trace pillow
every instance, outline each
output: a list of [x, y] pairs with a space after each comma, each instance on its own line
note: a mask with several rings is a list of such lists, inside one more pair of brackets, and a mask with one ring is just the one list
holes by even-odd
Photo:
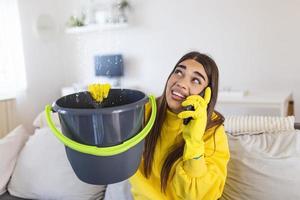
[[230, 160], [228, 164], [228, 174], [221, 200], [260, 199], [270, 199], [274, 200], [291, 199], [300, 199], [299, 184], [300, 186], [300, 133], [299, 129], [294, 131], [290, 131], [275, 133], [265, 133], [257, 135], [244, 135], [236, 136], [228, 135], [228, 138], [230, 150]]
[[69, 163], [66, 155], [64, 146], [54, 135], [49, 128], [45, 127], [40, 129], [36, 129], [35, 134], [31, 136], [20, 154], [14, 171], [8, 186], [8, 190], [11, 195], [23, 198], [34, 199], [57, 199], [61, 200], [65, 199], [69, 200], [70, 199], [74, 200], [79, 199], [85, 200], [88, 199], [102, 199], [105, 191], [105, 186], [93, 185], [82, 182], [78, 179]]
[[3, 138], [0, 141], [0, 159], [1, 157], [0, 166], [0, 195], [6, 192], [6, 188], [7, 184], [15, 166], [16, 161], [19, 153], [23, 147], [27, 140], [29, 136], [29, 134], [22, 124], [20, 125]]
[[[33, 125], [34, 127], [39, 128], [48, 127], [48, 126], [45, 115], [45, 111], [42, 111], [34, 120]], [[56, 127], [60, 127], [60, 123], [58, 113], [56, 112], [51, 112], [51, 116], [52, 120]]]
[[295, 117], [293, 116], [284, 117], [268, 116], [226, 116], [224, 126], [225, 124], [225, 130], [229, 133], [233, 135], [252, 134], [259, 134], [264, 132], [273, 133], [285, 131], [290, 131], [295, 130], [294, 125], [295, 121]]

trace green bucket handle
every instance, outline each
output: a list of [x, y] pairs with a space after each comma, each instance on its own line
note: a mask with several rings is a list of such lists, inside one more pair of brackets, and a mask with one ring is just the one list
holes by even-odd
[[66, 146], [76, 151], [87, 154], [98, 156], [111, 156], [116, 155], [122, 153], [126, 151], [137, 144], [145, 138], [150, 131], [154, 123], [157, 111], [157, 107], [155, 98], [153, 95], [149, 95], [149, 100], [151, 104], [152, 108], [152, 112], [149, 120], [146, 126], [135, 136], [128, 140], [118, 145], [113, 146], [109, 147], [99, 147], [82, 144], [72, 140], [61, 133], [56, 127], [53, 122], [51, 118], [51, 112], [52, 108], [50, 105], [46, 105], [45, 110], [46, 119], [48, 124], [48, 125], [56, 137]]

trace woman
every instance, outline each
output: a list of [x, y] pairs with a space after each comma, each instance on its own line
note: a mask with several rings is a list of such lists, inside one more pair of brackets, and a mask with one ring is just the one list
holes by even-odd
[[[217, 199], [221, 196], [225, 183], [227, 172], [227, 165], [229, 158], [229, 151], [228, 144], [223, 125], [224, 117], [219, 113], [214, 110], [217, 98], [218, 86], [218, 69], [214, 61], [206, 55], [196, 52], [190, 52], [183, 56], [178, 62], [168, 78], [163, 94], [158, 100], [158, 111], [155, 123], [145, 142], [145, 147], [141, 164], [135, 175], [130, 178], [131, 189], [134, 199], [149, 199], [153, 200], [168, 199], [172, 200], [181, 199], [199, 200], [202, 199], [212, 200]], [[146, 105], [146, 117], [151, 113], [149, 105]], [[192, 105], [194, 110], [184, 110], [184, 107]], [[192, 118], [189, 122], [184, 124], [182, 120]]]

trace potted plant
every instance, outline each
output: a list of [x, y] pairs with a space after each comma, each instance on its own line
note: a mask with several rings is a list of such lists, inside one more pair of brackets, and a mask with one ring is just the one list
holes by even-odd
[[116, 4], [117, 10], [118, 8], [119, 13], [117, 17], [119, 22], [123, 22], [123, 23], [128, 21], [127, 15], [126, 14], [126, 10], [129, 10], [131, 7], [129, 1], [125, 0], [121, 0]]

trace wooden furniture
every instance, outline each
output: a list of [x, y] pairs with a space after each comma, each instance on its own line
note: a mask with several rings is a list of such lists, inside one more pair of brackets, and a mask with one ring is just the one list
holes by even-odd
[[16, 115], [16, 100], [13, 98], [1, 98], [0, 96], [0, 138], [2, 138], [7, 134], [14, 128], [15, 128], [17, 124]]

